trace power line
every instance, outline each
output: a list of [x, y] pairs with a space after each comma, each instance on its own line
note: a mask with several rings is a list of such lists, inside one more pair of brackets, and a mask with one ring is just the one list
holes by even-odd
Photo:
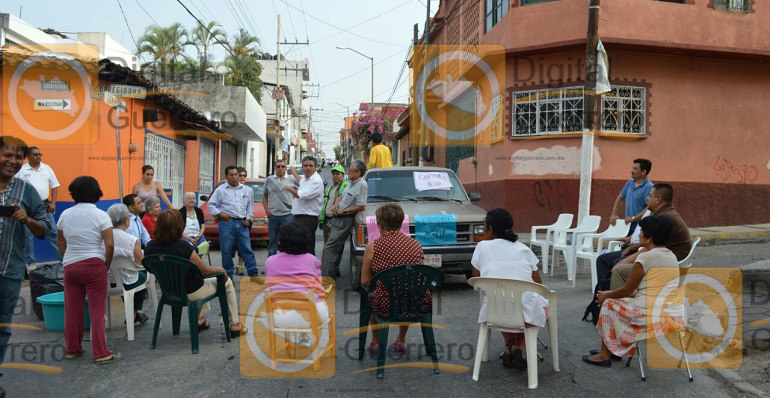
[[142, 61], [142, 63], [146, 63], [142, 55], [143, 54], [139, 52], [139, 47], [133, 34], [129, 23], [122, 7], [120, 0], [116, 0], [119, 6], [120, 10], [128, 29], [131, 36], [132, 40], [135, 45], [136, 50], [139, 56]]
[[[337, 80], [331, 83], [325, 84], [320, 87], [327, 87], [335, 84], [345, 80], [356, 75], [365, 71], [370, 70], [370, 67], [367, 67]], [[397, 55], [403, 51], [411, 49], [411, 45], [403, 49], [399, 50], [383, 59], [373, 64], [377, 65]], [[386, 92], [391, 90], [389, 88]]]
[[284, 0], [278, 0], [300, 12], [309, 17], [334, 28], [348, 33], [362, 39], [380, 44], [387, 45], [401, 45], [397, 43], [389, 43], [376, 40], [368, 38], [364, 36], [358, 34], [347, 29], [342, 28], [338, 26], [307, 13], [301, 10], [290, 4]]

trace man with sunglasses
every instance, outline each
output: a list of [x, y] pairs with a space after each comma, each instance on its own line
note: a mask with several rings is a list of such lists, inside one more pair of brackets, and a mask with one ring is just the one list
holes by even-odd
[[282, 159], [275, 160], [275, 174], [266, 178], [262, 202], [268, 217], [268, 232], [269, 236], [268, 253], [268, 257], [277, 253], [277, 243], [279, 231], [281, 227], [293, 221], [294, 217], [292, 213], [292, 204], [293, 198], [292, 194], [283, 189], [287, 186], [294, 188], [298, 188], [298, 181], [293, 177], [287, 177], [287, 167], [286, 162]]
[[[59, 183], [54, 172], [50, 166], [42, 162], [42, 154], [38, 147], [32, 146], [28, 149], [27, 160], [15, 177], [22, 179], [34, 187], [41, 198], [46, 209], [49, 222], [51, 227], [47, 236], [47, 240], [60, 261], [62, 258], [57, 242], [57, 235], [56, 224], [54, 216], [56, 207], [57, 195]], [[27, 264], [36, 263], [35, 249], [32, 234], [27, 228], [25, 231], [26, 238], [25, 245], [25, 259]], [[50, 190], [50, 201], [49, 198], [49, 188]]]

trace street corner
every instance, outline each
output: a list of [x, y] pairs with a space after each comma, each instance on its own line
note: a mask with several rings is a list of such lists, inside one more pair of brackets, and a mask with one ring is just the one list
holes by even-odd
[[21, 138], [27, 145], [88, 146], [95, 144], [98, 138], [98, 114], [97, 95], [99, 50], [93, 45], [78, 44], [73, 45], [25, 46], [9, 45], [3, 51], [2, 65], [3, 71], [3, 111], [4, 117], [2, 134]]
[[652, 278], [660, 281], [654, 284], [663, 288], [650, 289], [647, 296], [648, 324], [654, 327], [659, 324], [664, 333], [669, 330], [665, 327], [672, 324], [677, 332], [663, 334], [659, 333], [648, 340], [648, 363], [650, 367], [660, 369], [673, 369], [680, 368], [685, 357], [693, 369], [736, 369], [741, 366], [743, 359], [743, 295], [742, 274], [738, 268], [689, 268], [680, 276], [680, 269], [653, 269], [647, 274], [648, 281]]
[[411, 130], [416, 132], [425, 130], [425, 134], [411, 134], [411, 141], [415, 145], [450, 146], [487, 146], [503, 143], [505, 136], [505, 53], [502, 46], [494, 45], [418, 45], [413, 48], [412, 59], [415, 65], [412, 83], [410, 112], [411, 116]]
[[239, 287], [241, 308], [246, 310], [241, 323], [249, 330], [240, 341], [240, 373], [247, 378], [330, 378], [336, 372], [335, 285], [333, 278], [302, 277], [252, 277], [242, 279]]

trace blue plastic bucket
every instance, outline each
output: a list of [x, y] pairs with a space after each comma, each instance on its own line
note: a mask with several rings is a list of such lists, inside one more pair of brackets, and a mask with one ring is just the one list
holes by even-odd
[[[59, 332], [64, 331], [65, 320], [64, 301], [64, 292], [57, 292], [38, 297], [37, 302], [42, 305], [46, 330]], [[88, 301], [86, 298], [85, 309], [85, 329], [90, 329], [90, 319], [88, 309]]]

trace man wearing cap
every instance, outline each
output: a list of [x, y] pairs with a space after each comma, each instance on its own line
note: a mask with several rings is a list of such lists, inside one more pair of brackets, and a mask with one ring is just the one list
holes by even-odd
[[294, 218], [292, 211], [292, 204], [293, 196], [284, 190], [284, 186], [288, 186], [296, 188], [298, 184], [295, 178], [286, 176], [287, 167], [286, 162], [282, 159], [275, 160], [275, 174], [266, 178], [262, 202], [268, 216], [268, 232], [269, 236], [268, 253], [268, 257], [277, 253], [277, 242], [280, 228], [284, 225], [292, 222]]
[[328, 186], [325, 191], [323, 207], [319, 219], [319, 226], [323, 232], [324, 244], [328, 240], [329, 232], [329, 223], [324, 222], [333, 218], [333, 208], [336, 201], [340, 194], [351, 182], [344, 180], [345, 170], [341, 165], [336, 165], [331, 170], [333, 186]]

